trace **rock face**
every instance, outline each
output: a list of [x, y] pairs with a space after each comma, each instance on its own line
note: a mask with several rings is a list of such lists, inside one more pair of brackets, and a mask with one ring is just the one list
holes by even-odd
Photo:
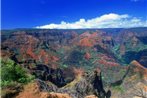
[[137, 73], [139, 73], [143, 80], [144, 79], [147, 83], [147, 68], [143, 67], [140, 63], [134, 60], [134, 61], [131, 62], [130, 65], [132, 68], [132, 72]]
[[146, 98], [147, 96], [146, 88], [147, 86], [146, 87], [147, 81], [147, 69], [140, 64], [140, 63], [136, 61], [132, 61], [130, 64], [128, 69], [122, 80], [119, 84], [118, 83], [116, 87], [116, 85], [111, 87], [110, 89], [112, 93], [112, 96], [110, 97], [115, 98]]
[[94, 95], [90, 95], [85, 97], [86, 98], [99, 98]]
[[49, 81], [53, 83], [59, 87], [60, 87], [66, 84], [63, 74], [63, 71], [59, 68], [55, 69], [47, 67], [46, 65], [40, 65], [42, 64], [38, 65], [37, 64], [37, 68], [33, 70], [33, 74], [37, 75], [35, 76], [42, 80], [47, 81]]
[[[85, 98], [102, 98], [107, 97], [105, 98], [110, 98], [111, 94], [111, 92], [110, 91], [106, 92], [103, 87], [103, 81], [102, 83], [101, 73], [99, 73], [95, 71], [96, 72], [91, 74], [93, 75], [87, 76], [82, 76], [81, 74], [76, 77], [73, 81], [62, 87], [58, 87], [50, 82], [45, 82], [41, 80], [38, 79], [34, 81], [35, 82], [29, 84], [23, 87], [25, 88], [20, 92], [16, 98]], [[90, 79], [92, 80], [89, 80]]]
[[1, 92], [1, 98], [14, 98], [22, 91], [23, 87], [19, 84], [15, 85], [17, 86], [10, 86], [6, 88], [3, 88]]
[[91, 73], [93, 74], [89, 76], [83, 76], [83, 74], [81, 74], [81, 73], [77, 75], [75, 79], [71, 82], [62, 87], [57, 87], [51, 83], [46, 84], [46, 83], [40, 80], [37, 80], [39, 85], [40, 85], [40, 90], [43, 91], [53, 92], [62, 93], [64, 94], [65, 93], [72, 97], [73, 98], [82, 98], [87, 96], [88, 95], [95, 94], [93, 95], [100, 97], [98, 98], [103, 98], [104, 96], [106, 97], [107, 95], [107, 98], [110, 98], [111, 95], [109, 94], [108, 96], [108, 94], [110, 91], [107, 93], [105, 91], [103, 87], [102, 78], [101, 79], [101, 74], [98, 74], [96, 71], [95, 73]]
[[[76, 97], [71, 97], [70, 95], [66, 93], [62, 93], [50, 92], [44, 92], [40, 90], [40, 88], [37, 83], [31, 83], [29, 84], [25, 86], [24, 85], [24, 90], [21, 92], [20, 92], [18, 96], [15, 97], [18, 98], [80, 98], [78, 97], [74, 96]], [[94, 95], [90, 95], [85, 97], [86, 98], [99, 98]], [[81, 98], [83, 98], [82, 96]]]
[[43, 88], [38, 87], [40, 86], [38, 85], [46, 86], [42, 84], [41, 85], [41, 81], [39, 85], [37, 83], [35, 82], [36, 83], [31, 83], [25, 86], [24, 85], [24, 90], [21, 92], [20, 92], [18, 96], [15, 97], [18, 98], [72, 98], [67, 94], [50, 92], [50, 93], [43, 91], [45, 92], [41, 91], [41, 89], [49, 91], [50, 90], [51, 92], [51, 88], [53, 92], [55, 89], [56, 88], [52, 88], [48, 87], [47, 89]]

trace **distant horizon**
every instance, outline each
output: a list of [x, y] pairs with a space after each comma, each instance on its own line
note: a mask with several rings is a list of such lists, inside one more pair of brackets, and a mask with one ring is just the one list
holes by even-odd
[[87, 28], [73, 29], [52, 29], [38, 28], [17, 28], [5, 29], [1, 29], [1, 31], [6, 30], [34, 30], [32, 29], [37, 30], [84, 30], [89, 29], [87, 30], [98, 29], [127, 29], [140, 28], [147, 28], [147, 26], [145, 27], [136, 27], [122, 28]]

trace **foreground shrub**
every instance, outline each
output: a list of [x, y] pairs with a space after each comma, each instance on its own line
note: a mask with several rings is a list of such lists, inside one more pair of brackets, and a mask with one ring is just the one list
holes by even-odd
[[14, 62], [13, 60], [7, 59], [3, 60], [2, 58], [1, 63], [1, 70], [0, 68], [1, 72], [1, 86], [3, 87], [15, 84], [16, 83], [25, 83], [29, 82], [34, 79], [34, 76], [28, 74], [24, 68]]

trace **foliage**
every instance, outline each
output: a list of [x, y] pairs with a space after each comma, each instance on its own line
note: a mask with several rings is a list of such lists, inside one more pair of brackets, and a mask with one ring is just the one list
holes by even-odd
[[77, 50], [75, 50], [71, 52], [67, 59], [66, 64], [73, 65], [80, 65], [80, 61], [84, 60], [83, 59], [83, 55], [85, 55], [81, 52]]
[[3, 86], [7, 86], [16, 83], [14, 82], [22, 83], [26, 83], [32, 80], [33, 78], [34, 80], [34, 76], [30, 75], [27, 74], [25, 70], [26, 69], [23, 69], [20, 65], [16, 64], [13, 60], [8, 59], [4, 60], [2, 58], [1, 66], [2, 64], [1, 69], [1, 80], [2, 78], [1, 84], [2, 88]]
[[85, 47], [92, 47], [93, 46], [93, 42], [88, 38], [84, 38], [80, 40], [80, 46]]
[[121, 86], [113, 86], [113, 89], [122, 93], [124, 92], [124, 88], [120, 85]]

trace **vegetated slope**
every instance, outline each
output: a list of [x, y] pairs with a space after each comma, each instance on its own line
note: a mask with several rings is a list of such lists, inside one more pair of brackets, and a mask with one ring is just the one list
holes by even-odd
[[[36, 96], [40, 96], [39, 98], [61, 98], [65, 96], [65, 98], [71, 97], [72, 98], [88, 98], [91, 96], [101, 98], [105, 97], [110, 98], [110, 97], [123, 98], [122, 94], [129, 98], [127, 94], [131, 94], [131, 98], [132, 97], [137, 95], [133, 95], [133, 91], [134, 92], [132, 84], [129, 79], [134, 78], [132, 81], [135, 88], [138, 84], [144, 93], [144, 88], [146, 84], [146, 79], [144, 75], [146, 74], [147, 56], [146, 52], [147, 48], [146, 37], [147, 39], [146, 28], [133, 28], [131, 29], [99, 29], [71, 30], [32, 30], [18, 30], [2, 31], [2, 36], [1, 55], [4, 62], [2, 66], [8, 61], [4, 59], [10, 59], [27, 71], [29, 74], [34, 76], [34, 82], [27, 85], [22, 88], [23, 93], [15, 92], [11, 92], [13, 96], [17, 96], [19, 98], [23, 96], [30, 96], [27, 98], [32, 98]], [[4, 96], [9, 95], [9, 92], [7, 95], [7, 89], [16, 89], [7, 85], [11, 85], [11, 83], [5, 81], [2, 81], [6, 84], [3, 88], [5, 92]], [[35, 82], [35, 86], [31, 86], [30, 93], [27, 94], [28, 90], [27, 89], [30, 85], [34, 85]], [[32, 90], [38, 87], [38, 95]], [[43, 86], [40, 89], [39, 86]], [[49, 93], [53, 91], [55, 93]], [[56, 95], [58, 97], [52, 97]], [[20, 81], [13, 81], [16, 82]]]

